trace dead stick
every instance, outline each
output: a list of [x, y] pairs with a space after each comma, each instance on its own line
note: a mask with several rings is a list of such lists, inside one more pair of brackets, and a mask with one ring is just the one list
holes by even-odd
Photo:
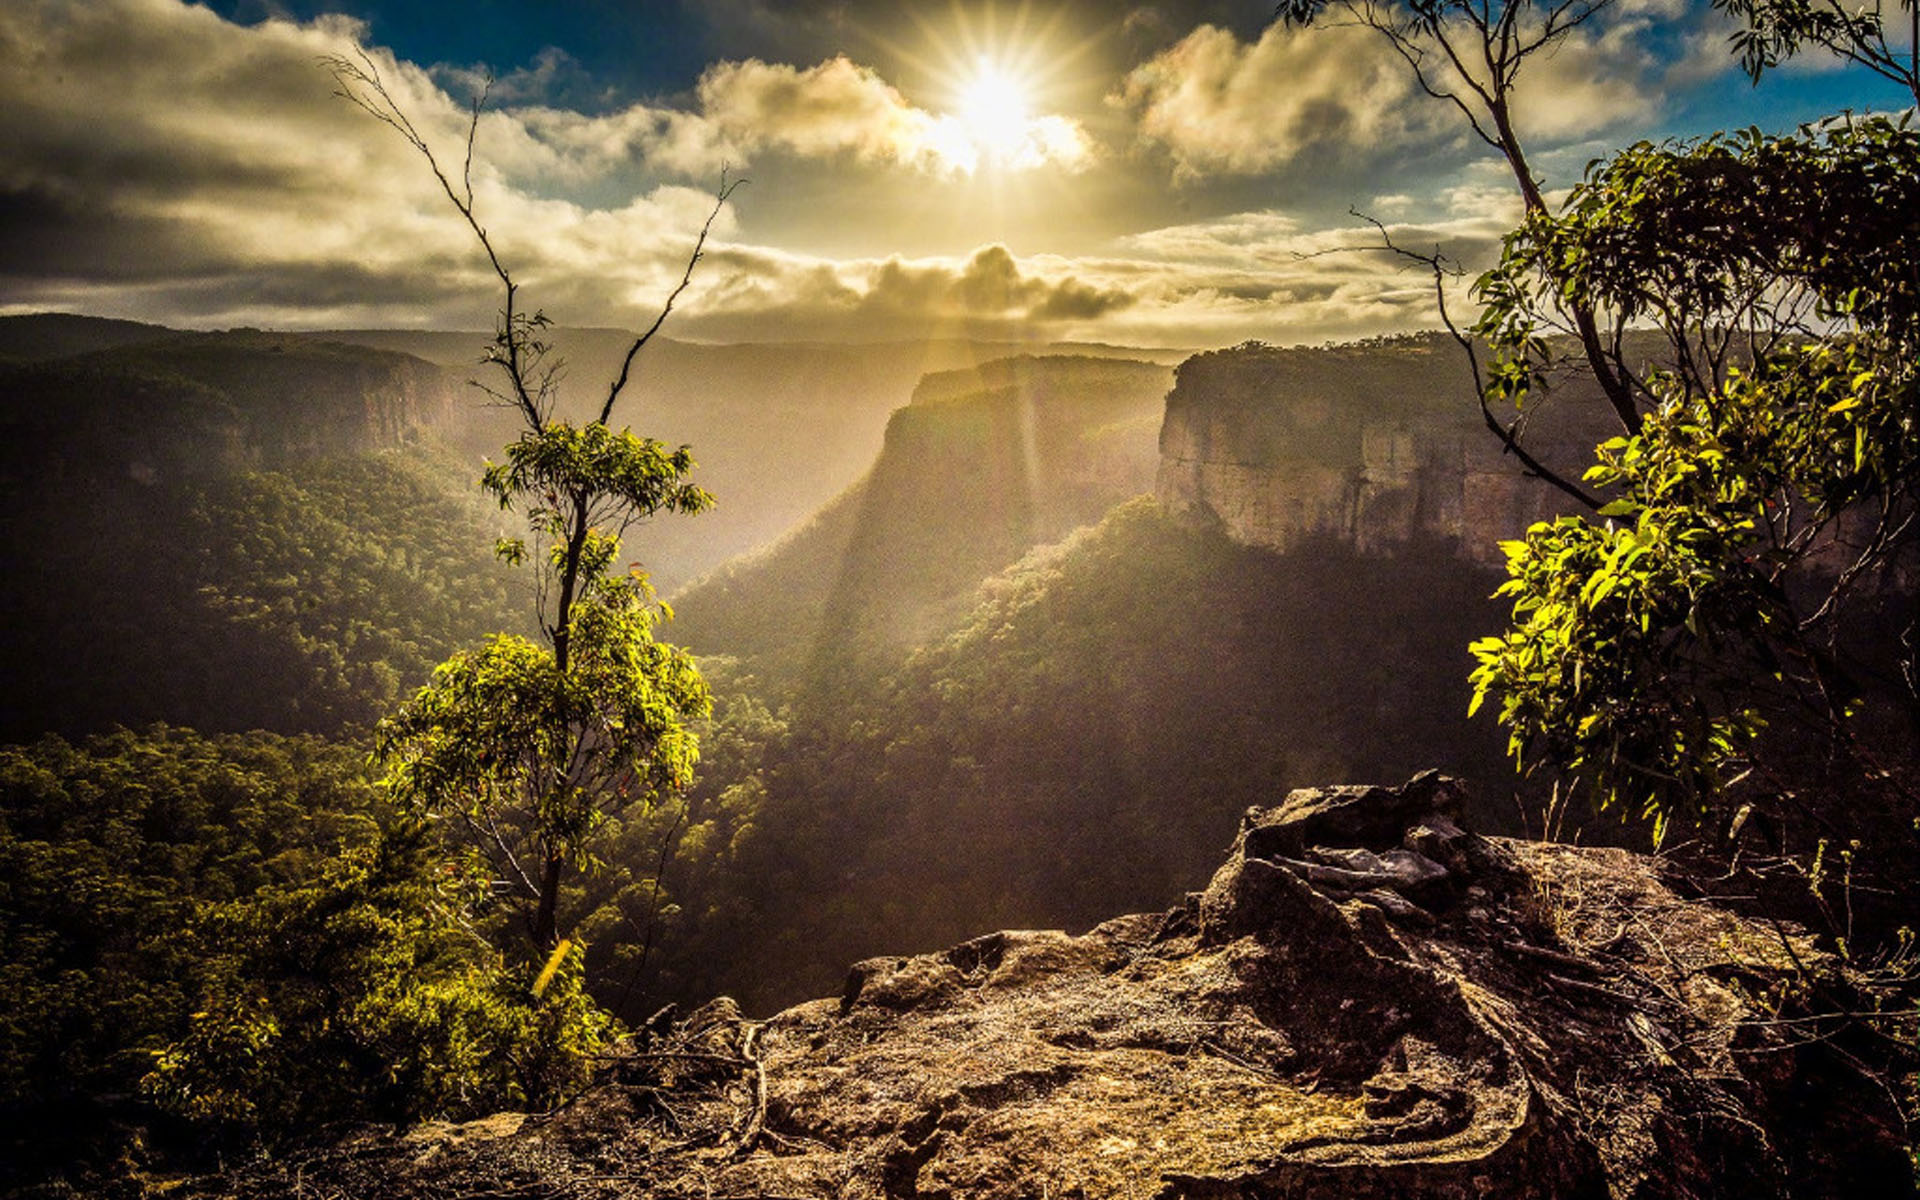
[[741, 1044], [741, 1055], [754, 1067], [753, 1107], [732, 1156], [739, 1158], [744, 1157], [751, 1153], [763, 1130], [767, 1101], [767, 1080], [765, 1064], [759, 1056], [757, 1046], [764, 1025], [759, 1022], [748, 1026]]

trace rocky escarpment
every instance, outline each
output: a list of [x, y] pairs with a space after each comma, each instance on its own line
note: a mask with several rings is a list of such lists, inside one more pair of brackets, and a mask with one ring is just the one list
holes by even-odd
[[764, 654], [773, 642], [824, 646], [838, 668], [851, 646], [894, 652], [942, 631], [971, 602], [974, 587], [1036, 545], [1053, 541], [1151, 487], [1156, 464], [1154, 441], [1170, 371], [1153, 363], [1079, 356], [1022, 356], [924, 376], [908, 404], [892, 412], [882, 449], [869, 474], [787, 539], [704, 580], [676, 599], [676, 635], [713, 652]]
[[[1466, 556], [1494, 565], [1504, 562], [1496, 541], [1517, 536], [1531, 523], [1570, 510], [1566, 495], [1525, 475], [1485, 426], [1465, 360], [1451, 340], [1435, 336], [1347, 347], [1287, 348], [1253, 345], [1196, 356], [1179, 366], [1162, 429], [1156, 494], [1173, 509], [1220, 524], [1239, 541], [1283, 550], [1312, 535], [1333, 535], [1367, 552], [1425, 535], [1457, 540]], [[1617, 433], [1598, 400], [1570, 381], [1530, 419], [1526, 445], [1543, 460], [1577, 478], [1598, 441]]]
[[91, 489], [134, 483], [144, 488], [252, 468], [273, 467], [320, 457], [389, 449], [450, 428], [474, 405], [458, 375], [403, 354], [254, 331], [191, 335], [160, 331], [166, 336], [46, 361], [0, 365], [0, 491], [37, 492], [79, 481]]
[[868, 960], [854, 967], [843, 993], [752, 1022], [722, 1000], [616, 1056], [595, 1088], [561, 1112], [365, 1136], [185, 1189], [202, 1195], [283, 1196], [297, 1182], [352, 1196], [671, 1197], [1534, 1197], [1875, 1196], [1912, 1194], [1890, 1098], [1862, 1077], [1847, 1046], [1805, 1037], [1790, 1008], [1794, 984], [1831, 966], [1801, 934], [1676, 894], [1653, 861], [1624, 852], [1478, 838], [1457, 827], [1458, 787], [1429, 773], [1400, 788], [1308, 789], [1248, 816], [1228, 858], [1207, 888], [1170, 912], [1121, 917], [1076, 938], [1059, 932], [993, 933], [937, 954]]
[[240, 424], [247, 450], [259, 462], [270, 465], [317, 456], [387, 449], [450, 426], [476, 403], [463, 376], [409, 355], [299, 336], [237, 329], [225, 333], [187, 334], [72, 360], [77, 366], [106, 365], [159, 377], [184, 379], [214, 391], [230, 404]]

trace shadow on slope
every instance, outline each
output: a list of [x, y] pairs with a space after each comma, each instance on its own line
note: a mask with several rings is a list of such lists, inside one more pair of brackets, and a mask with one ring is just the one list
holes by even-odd
[[[731, 894], [688, 920], [662, 988], [689, 996], [723, 989], [761, 1011], [828, 989], [845, 963], [876, 952], [935, 947], [987, 927], [1085, 927], [1107, 914], [1169, 905], [1217, 856], [1243, 810], [1318, 778], [1393, 779], [1433, 765], [1474, 781], [1486, 799], [1481, 826], [1512, 828], [1501, 742], [1491, 721], [1466, 722], [1465, 644], [1497, 622], [1491, 574], [1462, 564], [1451, 543], [1409, 544], [1389, 556], [1361, 556], [1338, 544], [1312, 543], [1282, 556], [1182, 524], [1142, 497], [1059, 545], [1036, 551], [980, 587], [972, 611], [946, 637], [896, 659], [893, 669], [826, 680], [758, 759], [764, 792], [757, 814], [737, 828], [731, 879], [703, 883]], [[711, 778], [700, 785], [709, 796], [738, 781]]]

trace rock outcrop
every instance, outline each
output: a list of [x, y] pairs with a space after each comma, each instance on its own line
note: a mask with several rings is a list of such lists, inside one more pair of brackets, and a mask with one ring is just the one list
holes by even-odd
[[858, 963], [841, 994], [751, 1022], [724, 1000], [614, 1059], [592, 1091], [556, 1114], [370, 1135], [198, 1186], [205, 1195], [280, 1196], [298, 1178], [353, 1196], [1266, 1198], [1872, 1196], [1911, 1195], [1912, 1181], [1890, 1099], [1857, 1073], [1844, 1048], [1805, 1038], [1781, 1008], [1795, 981], [1827, 964], [1805, 936], [1675, 893], [1654, 861], [1625, 852], [1479, 838], [1458, 828], [1458, 785], [1430, 773], [1399, 788], [1313, 788], [1249, 814], [1227, 860], [1206, 889], [1170, 912], [1120, 917], [1083, 934], [996, 932], [939, 953]]
[[[1156, 495], [1171, 508], [1220, 524], [1239, 541], [1284, 550], [1311, 536], [1333, 535], [1365, 551], [1382, 550], [1421, 535], [1457, 540], [1463, 555], [1495, 566], [1505, 562], [1496, 541], [1516, 537], [1532, 523], [1571, 510], [1566, 495], [1524, 475], [1485, 426], [1465, 361], [1452, 341], [1436, 336], [1349, 347], [1287, 348], [1252, 345], [1195, 356], [1179, 367], [1162, 426]], [[1578, 478], [1596, 443], [1619, 432], [1596, 399], [1569, 382], [1533, 417], [1526, 444], [1544, 460]]]

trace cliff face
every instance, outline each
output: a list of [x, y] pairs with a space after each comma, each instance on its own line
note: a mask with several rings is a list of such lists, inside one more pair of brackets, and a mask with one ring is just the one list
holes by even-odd
[[885, 445], [866, 483], [866, 498], [833, 605], [895, 644], [910, 644], [934, 632], [933, 614], [1038, 543], [1052, 542], [1078, 526], [1098, 520], [1111, 506], [1152, 486], [1152, 424], [1168, 374], [1155, 365], [1070, 358], [1026, 358], [928, 377], [888, 423]]
[[1772, 999], [1804, 971], [1834, 971], [1803, 934], [1675, 894], [1654, 862], [1625, 852], [1479, 838], [1457, 827], [1458, 788], [1430, 772], [1399, 788], [1300, 789], [1275, 808], [1252, 810], [1212, 884], [1169, 912], [1115, 918], [1080, 936], [1030, 931], [990, 934], [935, 954], [872, 959], [854, 965], [843, 992], [756, 1022], [722, 999], [610, 1061], [597, 1087], [550, 1117], [509, 1116], [362, 1139], [183, 1188], [183, 1194], [245, 1198], [287, 1195], [309, 1178], [373, 1200], [436, 1196], [896, 1198], [1155, 1197], [1159, 1200], [1331, 1200], [1910, 1196], [1914, 1190], [1894, 1104], [1847, 1045], [1805, 1036]]
[[[1529, 524], [1569, 510], [1568, 499], [1549, 485], [1525, 477], [1483, 423], [1468, 370], [1452, 341], [1437, 337], [1358, 347], [1295, 349], [1251, 346], [1199, 355], [1178, 367], [1162, 428], [1156, 494], [1175, 511], [1219, 524], [1243, 543], [1285, 549], [1313, 535], [1334, 535], [1364, 551], [1380, 550], [1423, 534], [1459, 541], [1462, 555], [1493, 566], [1503, 561], [1496, 541], [1519, 536]], [[1596, 443], [1616, 433], [1593, 396], [1570, 384], [1538, 415], [1526, 444], [1544, 460], [1578, 476]]]
[[464, 407], [473, 407], [470, 391], [458, 375], [409, 355], [290, 335], [237, 331], [214, 334], [190, 334], [77, 360], [106, 363], [159, 376], [189, 380], [220, 395], [231, 405], [249, 456], [262, 466], [319, 456], [387, 449], [452, 425]]
[[[908, 646], [944, 627], [980, 581], [1010, 564], [1034, 545], [1053, 541], [1153, 486], [1154, 433], [1171, 373], [1156, 364], [1060, 356], [1014, 358], [924, 377], [909, 404], [892, 412], [882, 449], [868, 475], [791, 537], [755, 558], [742, 561], [695, 585], [675, 601], [681, 617], [674, 634], [715, 651], [749, 654], [766, 650], [766, 629], [809, 644], [820, 631], [833, 646]], [[770, 590], [793, 616], [775, 621], [748, 606]]]
[[138, 485], [142, 489], [247, 469], [400, 446], [432, 431], [448, 430], [472, 402], [457, 375], [410, 356], [283, 335], [240, 331], [220, 334], [180, 334], [38, 363], [0, 365], [0, 489], [44, 490], [49, 487]]

